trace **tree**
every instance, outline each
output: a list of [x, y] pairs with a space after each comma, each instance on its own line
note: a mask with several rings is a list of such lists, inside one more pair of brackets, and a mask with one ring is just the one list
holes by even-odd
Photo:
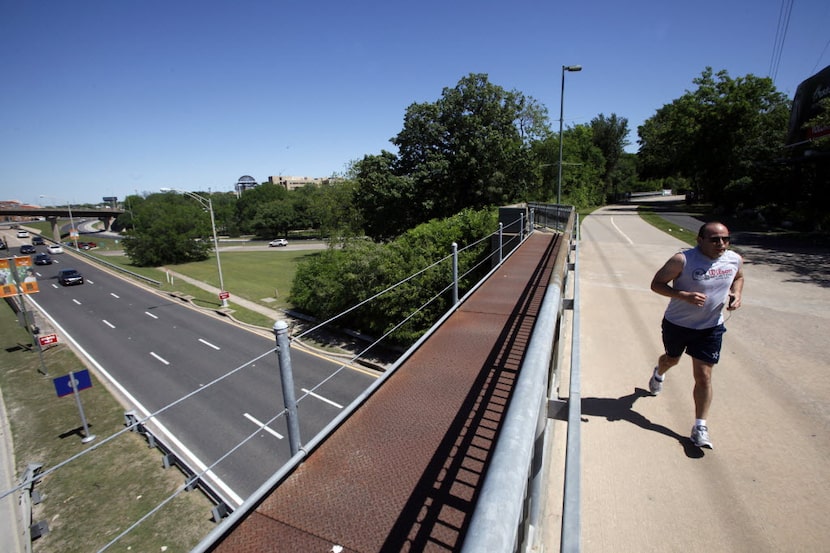
[[534, 100], [516, 91], [508, 91], [489, 82], [486, 74], [471, 74], [460, 80], [455, 87], [443, 89], [441, 98], [433, 103], [414, 103], [406, 109], [403, 128], [391, 141], [399, 150], [398, 156], [385, 151], [379, 156], [368, 156], [356, 164], [359, 187], [356, 196], [369, 236], [383, 238], [395, 236], [418, 223], [437, 217], [446, 217], [467, 208], [476, 209], [526, 198], [527, 193], [538, 185], [538, 172], [531, 151], [531, 143], [549, 135], [546, 109]]
[[627, 136], [629, 131], [627, 118], [619, 118], [613, 113], [607, 118], [601, 113], [591, 121], [592, 136], [594, 145], [598, 147], [603, 155], [605, 162], [601, 177], [604, 187], [605, 197], [616, 196], [618, 186], [614, 179], [621, 159], [624, 154], [624, 148], [628, 145]]
[[136, 202], [132, 209], [135, 220], [140, 223], [129, 231], [123, 242], [125, 253], [136, 266], [156, 266], [206, 260], [212, 248], [212, 230], [209, 216], [201, 205], [193, 199], [173, 192], [161, 194], [152, 194], [140, 202]]
[[638, 128], [641, 166], [646, 176], [657, 178], [674, 176], [689, 178], [699, 195], [717, 205], [724, 204], [726, 187], [738, 182], [746, 197], [752, 197], [754, 188], [762, 177], [758, 172], [761, 167], [780, 155], [780, 148], [784, 144], [789, 114], [789, 102], [783, 94], [777, 92], [771, 79], [752, 76], [731, 79], [726, 71], [719, 71], [716, 76], [708, 66], [694, 82], [698, 87], [665, 106]]

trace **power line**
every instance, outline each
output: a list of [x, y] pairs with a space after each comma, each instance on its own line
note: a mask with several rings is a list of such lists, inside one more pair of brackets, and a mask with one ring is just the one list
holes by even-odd
[[779, 14], [774, 42], [768, 73], [774, 83], [776, 79], [785, 43], [794, 2], [794, 0], [782, 0], [781, 6]]

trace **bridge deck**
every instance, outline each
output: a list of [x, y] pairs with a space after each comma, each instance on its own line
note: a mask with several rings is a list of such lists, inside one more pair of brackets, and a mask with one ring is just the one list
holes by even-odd
[[216, 551], [327, 552], [340, 545], [345, 552], [408, 551], [458, 551], [474, 507], [475, 499], [541, 304], [560, 242], [555, 236], [536, 233], [426, 341], [376, 393], [212, 549]]

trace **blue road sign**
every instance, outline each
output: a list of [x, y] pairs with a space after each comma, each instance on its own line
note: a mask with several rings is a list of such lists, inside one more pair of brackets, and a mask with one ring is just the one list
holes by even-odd
[[83, 370], [59, 377], [53, 379], [53, 381], [58, 397], [63, 397], [73, 393], [71, 377], [74, 377], [75, 381], [75, 385], [78, 391], [93, 387], [92, 386], [91, 377], [89, 371], [85, 369]]

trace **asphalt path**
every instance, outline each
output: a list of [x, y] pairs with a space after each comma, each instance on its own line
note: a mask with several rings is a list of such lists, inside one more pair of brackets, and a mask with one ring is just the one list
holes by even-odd
[[[285, 415], [279, 417], [266, 428], [261, 427], [284, 410], [275, 341], [230, 323], [224, 318], [200, 312], [179, 301], [131, 283], [70, 253], [54, 256], [56, 264], [38, 267], [40, 292], [31, 298], [53, 322], [62, 340], [70, 339], [92, 362], [99, 374], [112, 381], [124, 401], [143, 415], [156, 412], [190, 394], [195, 394], [155, 417], [158, 431], [169, 434], [167, 442], [178, 446], [180, 455], [197, 468], [210, 466], [252, 433], [252, 439], [216, 465], [207, 478], [233, 504], [243, 500], [290, 458]], [[292, 347], [295, 393], [298, 399], [301, 441], [306, 442], [323, 428], [373, 381], [376, 376], [360, 368], [341, 368], [342, 363]], [[56, 283], [57, 270], [71, 266], [81, 271], [87, 283], [67, 288]], [[207, 386], [232, 371], [236, 372], [217, 383]], [[87, 415], [94, 425], [94, 412]]]
[[693, 446], [688, 437], [693, 421], [691, 361], [686, 357], [667, 374], [663, 392], [655, 398], [647, 394], [648, 377], [661, 351], [660, 322], [668, 300], [650, 291], [649, 284], [656, 270], [685, 244], [641, 221], [634, 206], [608, 206], [583, 219], [579, 251], [581, 304], [582, 418], [582, 543], [584, 552], [823, 551], [830, 542], [830, 526], [826, 522], [830, 499], [830, 381], [827, 377], [830, 320], [830, 282], [814, 268], [827, 266], [828, 252], [815, 252], [810, 256], [755, 247], [744, 250], [746, 279], [742, 308], [729, 315], [721, 361], [714, 370], [714, 400], [707, 420], [715, 449], [704, 451]]

